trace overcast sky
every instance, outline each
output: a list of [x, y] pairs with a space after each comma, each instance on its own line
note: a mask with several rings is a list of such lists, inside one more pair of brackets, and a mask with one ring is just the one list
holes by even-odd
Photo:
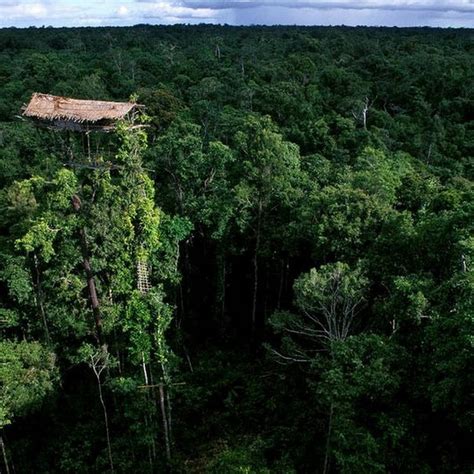
[[13, 26], [19, 27], [34, 26], [76, 26], [131, 25], [139, 23], [162, 24], [185, 23], [224, 23], [236, 25], [264, 24], [339, 25], [430, 26], [453, 27], [474, 27], [474, 0], [363, 0], [359, 1], [329, 0], [322, 1], [316, 0], [61, 0], [0, 0], [0, 27]]

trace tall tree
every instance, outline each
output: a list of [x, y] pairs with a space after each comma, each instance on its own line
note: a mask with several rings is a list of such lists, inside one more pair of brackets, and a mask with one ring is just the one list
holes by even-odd
[[298, 186], [301, 175], [298, 149], [295, 145], [285, 141], [279, 133], [269, 117], [249, 116], [242, 129], [235, 137], [237, 153], [237, 161], [239, 181], [235, 188], [237, 207], [236, 222], [241, 231], [251, 236], [251, 246], [253, 274], [253, 283], [251, 309], [251, 324], [252, 338], [256, 343], [257, 337], [257, 308], [259, 288], [259, 263], [262, 253], [267, 252], [269, 243], [266, 239], [267, 226], [276, 224], [271, 220], [276, 210], [291, 206], [298, 194]]

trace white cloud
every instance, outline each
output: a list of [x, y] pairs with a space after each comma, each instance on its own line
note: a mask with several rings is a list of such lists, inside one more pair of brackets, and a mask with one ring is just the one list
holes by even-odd
[[358, 1], [338, 0], [142, 0], [0, 0], [0, 26], [59, 25], [121, 25], [143, 23], [197, 23], [204, 22], [242, 24], [262, 23], [271, 24], [344, 24], [391, 25], [474, 26], [474, 0], [362, 0]]
[[[207, 8], [216, 10], [227, 9], [239, 9], [280, 7], [298, 9], [302, 8], [319, 10], [328, 9], [336, 9], [359, 10], [367, 9], [388, 10], [449, 11], [474, 12], [474, 0], [361, 0], [357, 1], [331, 0], [326, 0], [322, 1], [316, 0], [171, 0], [165, 3], [170, 5], [183, 6], [194, 9], [198, 9]], [[137, 3], [164, 3], [157, 0], [136, 0]]]
[[210, 18], [216, 16], [216, 10], [210, 7], [190, 7], [183, 5], [179, 5], [174, 2], [164, 1], [160, 1], [158, 2], [148, 2], [138, 6], [136, 13], [139, 13], [146, 18], [186, 18], [190, 19], [193, 18], [197, 19]]
[[[236, 24], [280, 24], [327, 25], [336, 24], [359, 25], [415, 26], [419, 25], [438, 26], [474, 26], [474, 0], [361, 0], [357, 1], [343, 0], [169, 0], [165, 2], [161, 0], [135, 0], [140, 10], [146, 10], [148, 5], [164, 5], [176, 9], [184, 8], [182, 18], [196, 17], [198, 12], [212, 10], [215, 21]], [[193, 9], [196, 15], [190, 13]], [[450, 20], [447, 15], [452, 15]]]
[[37, 3], [23, 3], [0, 5], [0, 13], [3, 18], [12, 19], [21, 18], [26, 16], [30, 17], [37, 18], [45, 17], [48, 13], [47, 6], [43, 3], [35, 2]]
[[22, 21], [35, 20], [41, 20], [67, 18], [77, 15], [80, 10], [76, 7], [71, 7], [64, 3], [60, 2], [55, 3], [48, 0], [43, 1], [21, 1], [0, 3], [0, 24], [18, 20]]
[[129, 15], [130, 14], [129, 10], [125, 5], [121, 5], [117, 10], [117, 12], [116, 12], [119, 17], [125, 17]]

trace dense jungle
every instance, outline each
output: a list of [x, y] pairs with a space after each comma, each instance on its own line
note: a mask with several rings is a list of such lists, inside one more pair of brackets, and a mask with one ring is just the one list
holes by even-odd
[[[0, 469], [2, 473], [334, 473], [472, 473], [474, 366], [474, 29], [304, 27], [138, 26], [123, 28], [0, 28]], [[75, 133], [39, 127], [20, 112], [35, 91], [79, 99], [137, 102], [145, 107], [135, 121], [122, 120], [111, 133]]]

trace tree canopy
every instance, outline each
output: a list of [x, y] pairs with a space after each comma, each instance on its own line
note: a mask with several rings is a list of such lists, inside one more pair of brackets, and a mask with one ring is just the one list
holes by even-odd
[[[472, 472], [474, 288], [474, 115], [473, 30], [410, 28], [159, 26], [140, 25], [128, 28], [0, 29], [0, 472], [77, 473], [85, 472], [282, 473]], [[147, 107], [138, 122], [120, 121], [112, 133], [80, 133], [43, 129], [20, 115], [21, 108], [35, 91], [89, 100], [136, 100]]]

